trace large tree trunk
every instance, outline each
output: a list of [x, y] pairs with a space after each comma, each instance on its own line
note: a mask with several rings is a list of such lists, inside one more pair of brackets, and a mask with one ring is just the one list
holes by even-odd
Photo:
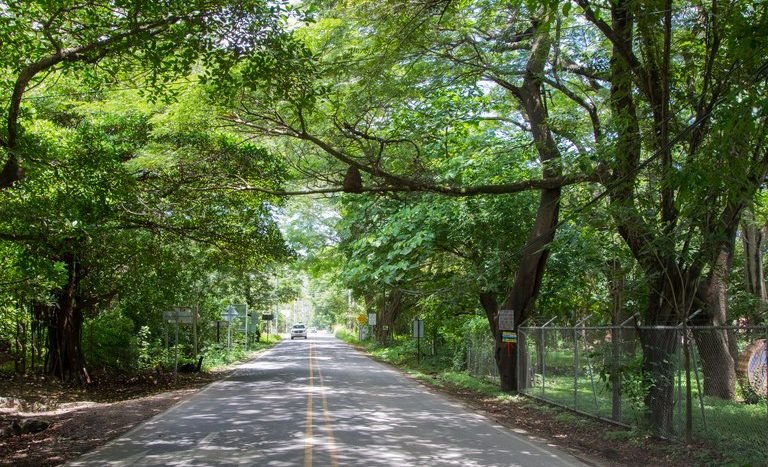
[[[694, 332], [694, 336], [701, 360], [704, 377], [704, 394], [728, 400], [734, 400], [736, 393], [736, 382], [735, 363], [731, 347], [735, 348], [732, 338], [725, 329], [699, 329]], [[732, 261], [732, 248], [725, 248], [719, 255], [707, 280], [703, 282], [699, 289], [699, 297], [704, 303], [704, 322], [705, 326], [724, 326], [727, 322], [727, 280], [730, 273]]]
[[[539, 206], [533, 226], [521, 255], [520, 265], [511, 289], [504, 303], [504, 309], [514, 310], [515, 320], [515, 333], [521, 323], [527, 320], [533, 310], [534, 302], [538, 295], [549, 252], [548, 246], [554, 238], [559, 218], [561, 188], [541, 190]], [[559, 149], [548, 124], [548, 116], [542, 93], [542, 77], [551, 46], [550, 33], [545, 19], [536, 24], [536, 32], [522, 85], [518, 88], [514, 88], [513, 93], [521, 105], [530, 125], [533, 138], [543, 170], [543, 178], [555, 178], [562, 174]], [[519, 362], [526, 362], [525, 353], [525, 343], [519, 340], [516, 344], [501, 343], [501, 333], [496, 325], [493, 330], [496, 341], [497, 358], [503, 391], [516, 391], [525, 385], [526, 381], [518, 381], [518, 375], [528, 374], [526, 369], [517, 369], [515, 355], [519, 352]]]
[[649, 388], [645, 398], [645, 405], [648, 410], [649, 421], [659, 434], [666, 435], [673, 433], [674, 382], [675, 368], [673, 363], [679, 334], [677, 330], [669, 328], [656, 328], [641, 330], [641, 340], [643, 351], [643, 373], [644, 379]]
[[643, 351], [643, 379], [648, 388], [645, 399], [650, 425], [654, 427], [659, 434], [667, 435], [673, 432], [673, 424], [675, 357], [680, 339], [679, 324], [686, 319], [696, 297], [698, 280], [700, 273], [698, 268], [680, 269], [673, 260], [668, 259], [660, 261], [656, 268], [651, 268], [645, 273], [650, 286], [646, 315], [646, 326], [640, 329], [640, 338]]
[[741, 225], [742, 236], [741, 234], [745, 257], [745, 289], [754, 296], [757, 302], [757, 309], [755, 315], [760, 316], [764, 310], [768, 309], [768, 291], [766, 287], [763, 260], [763, 248], [768, 226], [763, 225], [761, 226], [757, 225], [751, 210], [745, 209]]
[[375, 328], [375, 335], [376, 341], [382, 344], [386, 344], [388, 335], [394, 327], [396, 321], [400, 315], [403, 309], [403, 293], [399, 290], [395, 289], [389, 293], [384, 301], [379, 314]]
[[[500, 386], [503, 391], [511, 392], [519, 389], [517, 378], [517, 373], [522, 371], [516, 367], [517, 357], [517, 348], [513, 344], [502, 342], [502, 336], [501, 332], [498, 328], [498, 305], [496, 295], [489, 292], [480, 293], [480, 302], [486, 314], [492, 332], [494, 343], [494, 358], [500, 378]], [[525, 358], [520, 358], [520, 362], [525, 362]]]
[[[519, 325], [529, 318], [533, 310], [533, 306], [539, 292], [549, 252], [548, 244], [554, 239], [556, 226], [558, 221], [560, 189], [542, 190], [537, 216], [524, 253], [521, 260], [520, 268], [517, 274], [510, 293], [504, 303], [504, 309], [514, 310], [515, 319], [515, 331], [517, 332]], [[511, 353], [513, 357], [498, 357], [506, 364], [499, 367], [503, 391], [516, 391], [526, 386], [527, 380], [518, 381], [518, 375], [527, 375], [525, 369], [516, 369], [516, 352], [520, 352], [519, 361], [523, 363], [527, 363], [525, 356], [525, 344], [518, 333], [518, 342], [514, 344], [502, 343], [500, 332], [497, 325], [494, 331], [497, 342], [497, 352], [504, 354]], [[505, 360], [510, 360], [508, 366]]]
[[621, 423], [621, 403], [622, 385], [621, 364], [623, 356], [625, 337], [625, 330], [618, 327], [627, 319], [623, 310], [624, 300], [625, 278], [620, 261], [613, 259], [609, 264], [607, 270], [608, 287], [612, 303], [611, 321], [613, 326], [611, 337], [611, 358], [609, 366], [610, 370], [609, 381], [612, 392], [612, 419]]
[[47, 347], [48, 354], [46, 372], [67, 381], [76, 379], [82, 382], [84, 367], [81, 345], [81, 334], [83, 322], [82, 310], [76, 304], [76, 292], [79, 279], [79, 273], [80, 267], [73, 254], [65, 254], [61, 259], [67, 267], [68, 278], [66, 286], [61, 290], [56, 292], [56, 307], [50, 318], [48, 325], [48, 337]]

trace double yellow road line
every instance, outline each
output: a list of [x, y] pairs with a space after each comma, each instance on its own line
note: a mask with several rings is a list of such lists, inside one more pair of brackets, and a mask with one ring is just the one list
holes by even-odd
[[304, 458], [304, 467], [311, 467], [313, 464], [313, 448], [315, 444], [315, 440], [313, 435], [314, 389], [316, 376], [318, 379], [321, 397], [325, 432], [327, 439], [327, 449], [330, 459], [330, 465], [333, 467], [338, 467], [338, 463], [336, 457], [336, 449], [332, 426], [327, 404], [326, 389], [321, 369], [319, 365], [315, 365], [315, 343], [311, 342], [309, 348], [309, 371], [306, 422]]

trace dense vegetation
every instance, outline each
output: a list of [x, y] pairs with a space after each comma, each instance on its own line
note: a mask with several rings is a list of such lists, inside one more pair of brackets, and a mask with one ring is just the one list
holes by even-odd
[[[561, 2], [412, 0], [331, 2], [309, 0], [297, 8], [278, 2], [35, 1], [2, 2], [0, 40], [4, 125], [0, 131], [3, 167], [0, 177], [0, 336], [20, 373], [42, 360], [44, 371], [70, 380], [87, 379], [84, 368], [95, 365], [134, 369], [152, 367], [165, 350], [163, 312], [179, 306], [199, 309], [203, 342], [213, 343], [213, 326], [228, 303], [243, 303], [260, 314], [302, 293], [312, 298], [315, 325], [356, 324], [359, 314], [376, 313], [375, 339], [382, 343], [407, 332], [412, 317], [424, 317], [432, 341], [454, 350], [469, 331], [491, 335], [501, 390], [515, 391], [523, 384], [499, 327], [500, 310], [513, 310], [514, 332], [521, 323], [550, 320], [573, 324], [590, 315], [598, 322], [619, 324], [634, 314], [647, 326], [676, 326], [698, 312], [691, 324], [765, 323], [766, 295], [761, 248], [767, 220], [763, 203], [768, 160], [767, 7], [762, 1], [586, 1]], [[641, 332], [641, 374], [656, 383], [645, 386], [644, 406], [658, 431], [671, 432], [672, 369], [669, 363], [679, 344], [671, 332]], [[739, 398], [732, 335], [719, 330], [694, 334], [707, 353], [703, 361], [705, 394], [727, 400]]]

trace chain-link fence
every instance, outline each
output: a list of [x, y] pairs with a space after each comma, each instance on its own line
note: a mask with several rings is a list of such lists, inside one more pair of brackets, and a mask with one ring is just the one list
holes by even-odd
[[523, 393], [594, 416], [624, 424], [645, 426], [670, 437], [704, 440], [723, 450], [735, 450], [755, 459], [768, 459], [768, 376], [766, 366], [768, 327], [590, 327], [582, 325], [574, 327], [528, 326], [519, 328], [518, 371]]
[[486, 328], [480, 332], [470, 332], [465, 335], [466, 355], [466, 371], [472, 376], [487, 379], [498, 379], [498, 369], [494, 357], [494, 342]]

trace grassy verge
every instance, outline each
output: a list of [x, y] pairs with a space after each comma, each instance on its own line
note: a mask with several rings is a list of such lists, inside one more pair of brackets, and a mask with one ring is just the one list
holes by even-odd
[[229, 350], [224, 347], [218, 347], [214, 346], [210, 347], [204, 351], [203, 371], [209, 372], [219, 369], [225, 368], [234, 363], [246, 361], [253, 357], [255, 353], [271, 347], [282, 340], [281, 336], [277, 334], [271, 334], [269, 335], [262, 335], [259, 342], [252, 343], [248, 351], [239, 346], [234, 346]]

